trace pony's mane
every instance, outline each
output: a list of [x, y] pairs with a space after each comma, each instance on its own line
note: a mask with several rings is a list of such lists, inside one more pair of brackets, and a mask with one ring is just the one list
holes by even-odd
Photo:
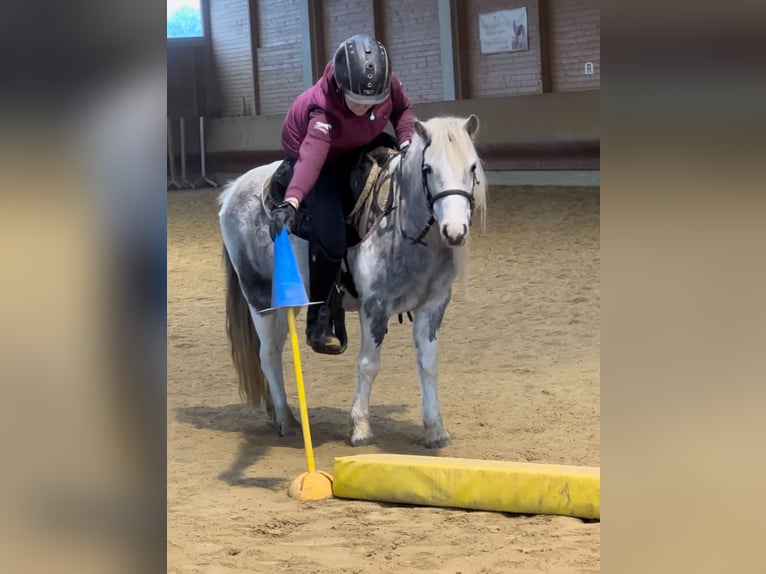
[[435, 117], [423, 122], [431, 138], [431, 147], [443, 151], [453, 164], [476, 162], [476, 175], [478, 183], [474, 188], [475, 210], [479, 213], [481, 229], [484, 230], [486, 225], [486, 215], [487, 183], [481, 160], [478, 156], [472, 139], [465, 128], [466, 118], [447, 116], [449, 117]]

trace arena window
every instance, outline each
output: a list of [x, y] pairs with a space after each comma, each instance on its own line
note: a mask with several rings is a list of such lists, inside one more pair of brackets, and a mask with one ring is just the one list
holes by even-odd
[[203, 13], [202, 11], [201, 0], [167, 0], [167, 39], [200, 39], [204, 37]]

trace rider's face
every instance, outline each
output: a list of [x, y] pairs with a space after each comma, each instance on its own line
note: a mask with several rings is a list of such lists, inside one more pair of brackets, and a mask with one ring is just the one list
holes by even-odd
[[351, 112], [358, 116], [362, 116], [366, 114], [372, 106], [365, 104], [361, 104], [355, 103], [349, 100], [348, 97], [345, 97], [345, 101], [346, 105]]

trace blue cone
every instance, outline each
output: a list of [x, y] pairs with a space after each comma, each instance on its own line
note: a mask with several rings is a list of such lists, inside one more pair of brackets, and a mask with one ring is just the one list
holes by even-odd
[[298, 307], [307, 305], [309, 301], [306, 292], [289, 238], [287, 230], [283, 228], [279, 235], [275, 238], [274, 247], [274, 264], [272, 288], [272, 309], [288, 307]]

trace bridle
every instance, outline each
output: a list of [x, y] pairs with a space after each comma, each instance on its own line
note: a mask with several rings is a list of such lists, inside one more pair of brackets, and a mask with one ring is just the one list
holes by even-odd
[[[430, 230], [436, 219], [434, 212], [434, 206], [437, 201], [451, 195], [459, 195], [464, 197], [468, 200], [470, 208], [469, 223], [470, 224], [475, 205], [475, 199], [473, 193], [460, 189], [447, 189], [432, 195], [428, 182], [428, 176], [433, 169], [425, 161], [425, 155], [426, 151], [431, 144], [430, 139], [422, 149], [421, 164], [422, 185], [425, 194], [430, 214], [430, 218], [418, 236], [414, 238], [409, 237], [402, 231], [405, 237], [415, 244], [425, 245], [423, 240]], [[473, 184], [475, 188], [479, 183], [478, 178], [475, 171], [473, 173]], [[400, 171], [404, 158], [400, 162]]]

